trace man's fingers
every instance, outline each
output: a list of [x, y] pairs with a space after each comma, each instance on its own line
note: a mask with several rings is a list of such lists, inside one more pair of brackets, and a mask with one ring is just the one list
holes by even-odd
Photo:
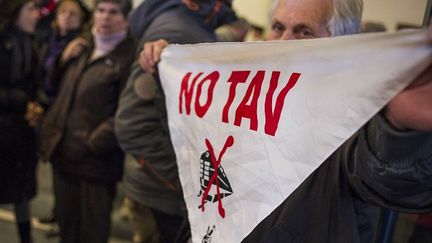
[[160, 56], [163, 49], [162, 47], [161, 49], [161, 46], [156, 45], [154, 49], [153, 57], [152, 57], [154, 62], [156, 63], [160, 61]]
[[149, 65], [154, 65], [153, 57], [154, 47], [154, 43], [146, 43], [143, 50], [144, 52], [144, 56], [146, 60]]
[[151, 73], [155, 72], [154, 71], [150, 63], [149, 62], [148, 58], [146, 58], [146, 55], [144, 51], [145, 50], [141, 51], [139, 61], [141, 67], [143, 67], [141, 68], [147, 72]]
[[160, 60], [161, 54], [163, 50], [168, 44], [167, 40], [161, 39], [157, 41], [149, 42], [145, 43], [139, 57], [139, 62], [141, 66], [146, 72], [153, 73], [156, 71], [156, 65]]
[[143, 50], [141, 50], [139, 56], [139, 64], [140, 64], [143, 69], [146, 61], [145, 59]]
[[155, 63], [160, 61], [161, 54], [163, 50], [168, 44], [168, 42], [163, 39], [161, 39], [154, 43], [154, 47], [153, 60]]
[[146, 72], [153, 73], [155, 72], [154, 65], [155, 65], [153, 59], [152, 61], [153, 55], [153, 47], [152, 43], [145, 43], [143, 49], [140, 54], [139, 62], [141, 66]]

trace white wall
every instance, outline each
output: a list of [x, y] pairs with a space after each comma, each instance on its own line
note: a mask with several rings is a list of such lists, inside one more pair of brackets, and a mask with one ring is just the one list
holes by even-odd
[[233, 7], [239, 16], [246, 18], [250, 22], [261, 26], [265, 28], [269, 27], [269, 10], [272, 0], [233, 0]]
[[94, 5], [95, 0], [82, 0], [82, 1], [85, 5], [91, 9], [95, 6]]
[[364, 0], [364, 8], [363, 21], [381, 21], [387, 26], [388, 30], [395, 30], [397, 23], [407, 23], [417, 25], [422, 25], [426, 6], [427, 0]]

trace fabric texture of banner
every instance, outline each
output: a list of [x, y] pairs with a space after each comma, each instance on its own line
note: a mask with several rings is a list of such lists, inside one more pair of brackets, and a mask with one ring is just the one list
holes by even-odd
[[382, 108], [393, 97], [431, 63], [432, 48], [427, 45], [425, 31], [408, 31], [388, 34], [367, 34], [309, 40], [277, 42], [201, 44], [195, 45], [171, 45], [164, 51], [159, 71], [166, 98], [170, 133], [175, 151], [192, 231], [193, 242], [239, 242], [286, 198], [332, 153]]

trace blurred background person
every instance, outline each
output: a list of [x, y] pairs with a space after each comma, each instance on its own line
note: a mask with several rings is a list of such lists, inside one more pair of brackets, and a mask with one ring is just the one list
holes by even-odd
[[41, 47], [42, 52], [41, 56], [43, 57], [42, 64], [43, 90], [46, 97], [45, 103], [48, 107], [52, 102], [57, 93], [60, 83], [54, 83], [50, 74], [53, 68], [55, 63], [59, 58], [64, 49], [69, 42], [80, 34], [86, 24], [90, 15], [89, 10], [78, 0], [61, 0], [58, 4], [56, 9], [54, 21], [51, 24], [52, 31], [45, 45]]
[[103, 243], [108, 241], [111, 223], [111, 213], [116, 192], [116, 183], [122, 178], [123, 164], [123, 153], [118, 145], [114, 130], [114, 115], [117, 108], [118, 98], [126, 81], [136, 46], [134, 41], [128, 33], [128, 25], [127, 18], [132, 3], [128, 0], [97, 0], [93, 15], [93, 25], [90, 33], [71, 41], [62, 54], [59, 64], [65, 66], [57, 69], [57, 73], [53, 77], [60, 80], [61, 84], [58, 95], [48, 112], [42, 124], [40, 154], [42, 160], [51, 161], [54, 169], [54, 188], [57, 211], [57, 218], [60, 228], [61, 243]]
[[3, 0], [0, 4], [0, 122], [0, 203], [13, 203], [19, 235], [22, 243], [31, 243], [31, 230], [29, 206], [29, 200], [35, 196], [36, 190], [35, 170], [37, 161], [36, 150], [36, 142], [34, 127], [36, 127], [43, 113], [42, 107], [35, 101], [37, 86], [36, 80], [37, 66], [37, 56], [35, 52], [32, 34], [35, 30], [38, 18], [38, 11], [33, 0]]
[[247, 35], [250, 28], [250, 25], [247, 20], [243, 18], [240, 18], [229, 24], [226, 24], [216, 29], [216, 33], [218, 41], [223, 42], [241, 42], [245, 41], [246, 35]]
[[[49, 31], [50, 35], [40, 48], [41, 52], [41, 73], [43, 92], [43, 104], [46, 110], [51, 105], [58, 91], [60, 84], [55, 82], [52, 77], [53, 69], [55, 63], [60, 57], [62, 52], [66, 46], [71, 40], [79, 35], [83, 29], [90, 16], [89, 10], [78, 0], [60, 0], [56, 6], [55, 17], [51, 23], [51, 31]], [[47, 237], [57, 236], [59, 234], [59, 230], [55, 223], [56, 221], [55, 204], [51, 214], [39, 219], [39, 223], [49, 224], [53, 224], [51, 228], [47, 233]]]
[[255, 24], [251, 24], [250, 27], [249, 32], [246, 38], [246, 41], [262, 41], [265, 39], [264, 36], [264, 27]]
[[387, 30], [387, 29], [383, 23], [370, 21], [367, 21], [362, 23], [361, 30], [362, 33], [379, 32], [386, 32]]

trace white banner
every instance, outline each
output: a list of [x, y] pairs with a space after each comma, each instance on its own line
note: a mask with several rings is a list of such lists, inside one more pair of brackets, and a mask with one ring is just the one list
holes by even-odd
[[239, 242], [252, 231], [254, 227], [275, 209], [309, 175], [330, 155], [422, 71], [431, 62], [432, 48], [427, 45], [425, 32], [411, 31], [391, 34], [370, 34], [309, 40], [278, 42], [198, 44], [194, 45], [171, 45], [164, 51], [159, 69], [166, 100], [170, 132], [175, 149], [192, 231], [193, 242]]

